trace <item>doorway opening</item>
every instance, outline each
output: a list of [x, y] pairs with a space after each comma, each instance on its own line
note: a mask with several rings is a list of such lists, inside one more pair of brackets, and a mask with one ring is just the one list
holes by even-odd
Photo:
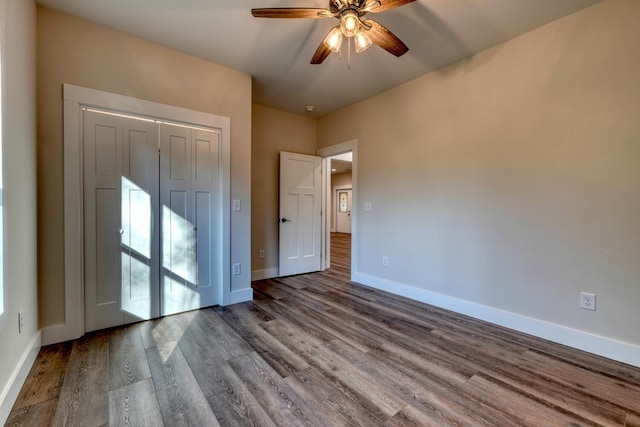
[[350, 267], [350, 256], [352, 224], [351, 217], [353, 208], [352, 204], [353, 200], [352, 167], [352, 151], [337, 155], [328, 158], [328, 166], [331, 172], [331, 206], [327, 211], [331, 216], [331, 242], [329, 250], [333, 268], [345, 269]]
[[357, 189], [357, 139], [318, 150], [318, 155], [323, 158], [323, 212], [327, 213], [323, 217], [323, 269], [331, 269], [334, 262], [336, 269], [345, 270], [352, 278], [357, 269], [356, 263], [357, 221], [358, 204]]

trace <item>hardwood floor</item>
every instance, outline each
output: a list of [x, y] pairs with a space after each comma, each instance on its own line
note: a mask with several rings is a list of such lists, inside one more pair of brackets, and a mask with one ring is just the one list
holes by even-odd
[[253, 282], [255, 301], [229, 307], [200, 310], [85, 335], [82, 339], [42, 348], [6, 425], [71, 425], [88, 426], [119, 425], [268, 426], [272, 425], [353, 426], [450, 425], [483, 426], [576, 426], [581, 425], [640, 426], [640, 369], [628, 366], [349, 282], [349, 237], [344, 235], [332, 235], [332, 268], [326, 272]]

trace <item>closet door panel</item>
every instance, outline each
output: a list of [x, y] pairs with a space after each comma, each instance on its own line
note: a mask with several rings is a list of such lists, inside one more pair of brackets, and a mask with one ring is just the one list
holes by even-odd
[[162, 305], [163, 315], [176, 313], [192, 309], [198, 304], [199, 297], [194, 289], [195, 285], [194, 271], [195, 235], [194, 225], [187, 220], [188, 210], [188, 192], [180, 190], [169, 191], [167, 204], [163, 206], [163, 224], [162, 237], [163, 257], [161, 277], [162, 283]]
[[196, 234], [196, 267], [197, 271], [196, 278], [196, 286], [201, 289], [215, 286], [215, 281], [213, 268], [215, 267], [212, 262], [213, 254], [213, 243], [212, 238], [213, 234], [212, 225], [211, 194], [206, 192], [195, 192], [195, 210]]
[[222, 224], [220, 180], [220, 138], [219, 132], [195, 129], [87, 110], [84, 114], [84, 143], [85, 308], [86, 332], [218, 304], [222, 293]]
[[120, 241], [118, 217], [113, 211], [113, 206], [117, 206], [119, 197], [117, 190], [105, 188], [97, 188], [95, 192], [95, 202], [94, 221], [96, 226], [95, 233], [92, 239], [95, 245], [95, 297], [93, 301], [97, 307], [103, 307], [118, 303], [120, 296], [116, 285], [119, 281], [118, 273], [120, 265], [118, 257]]
[[191, 130], [183, 127], [160, 125], [160, 196], [162, 223], [161, 244], [162, 262], [160, 270], [161, 292], [161, 315], [169, 315], [199, 307], [199, 298], [196, 291], [193, 270], [193, 253], [195, 225], [191, 219], [190, 180]]
[[197, 274], [198, 286], [201, 290], [202, 300], [205, 305], [211, 305], [219, 303], [219, 293], [222, 281], [221, 268], [222, 249], [221, 242], [222, 230], [220, 210], [221, 206], [220, 200], [221, 194], [219, 187], [219, 164], [220, 136], [218, 132], [193, 129], [196, 156], [194, 160], [195, 168], [193, 179], [193, 188], [195, 200], [195, 212], [197, 227]]
[[162, 251], [161, 282], [161, 314], [165, 315], [214, 305], [220, 302], [220, 253], [218, 249], [220, 236], [218, 214], [214, 209], [219, 209], [217, 185], [218, 181], [218, 150], [217, 133], [185, 128], [179, 126], [161, 125], [161, 171], [161, 203], [163, 227], [161, 242]]
[[164, 247], [163, 265], [170, 276], [175, 277], [175, 281], [179, 282], [185, 286], [194, 286], [195, 282], [193, 279], [193, 255], [195, 251], [195, 243], [194, 239], [195, 229], [194, 225], [187, 220], [187, 214], [188, 194], [184, 191], [171, 191], [169, 195], [169, 206], [165, 210], [163, 232], [162, 236]]
[[168, 160], [170, 165], [170, 178], [172, 181], [181, 182], [188, 186], [189, 172], [190, 166], [189, 162], [190, 146], [188, 139], [190, 139], [190, 130], [183, 128], [181, 129], [177, 128], [173, 129], [173, 133], [178, 133], [180, 131], [178, 135], [173, 134], [169, 136], [169, 147], [170, 147]]
[[159, 316], [159, 257], [158, 240], [159, 228], [157, 224], [159, 191], [158, 162], [158, 128], [157, 123], [86, 110], [83, 114], [84, 181], [85, 261], [85, 331], [92, 331]]
[[85, 330], [90, 331], [122, 324], [123, 316], [120, 307], [121, 303], [120, 292], [120, 271], [121, 265], [120, 254], [120, 201], [122, 162], [122, 118], [84, 110], [83, 114], [84, 162], [84, 224]]
[[122, 309], [125, 316], [125, 322], [150, 319], [159, 316], [159, 220], [158, 204], [159, 200], [159, 156], [158, 125], [154, 122], [124, 118], [123, 122], [124, 130], [124, 172], [122, 178], [121, 207], [122, 233], [121, 251], [122, 265], [122, 278], [121, 287]]

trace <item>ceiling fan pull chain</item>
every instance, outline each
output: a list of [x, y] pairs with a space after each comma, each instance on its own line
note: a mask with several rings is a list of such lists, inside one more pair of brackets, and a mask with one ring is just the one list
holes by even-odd
[[348, 70], [350, 70], [350, 60], [351, 54], [350, 56], [351, 50], [351, 37], [349, 37], [348, 40], [348, 48], [347, 46], [348, 52]]

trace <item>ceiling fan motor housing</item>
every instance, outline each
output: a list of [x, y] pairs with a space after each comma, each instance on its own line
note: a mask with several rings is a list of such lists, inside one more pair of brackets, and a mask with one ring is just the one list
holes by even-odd
[[345, 9], [350, 7], [355, 9], [359, 9], [364, 7], [368, 0], [330, 0], [330, 4], [329, 8], [332, 13], [337, 13]]

